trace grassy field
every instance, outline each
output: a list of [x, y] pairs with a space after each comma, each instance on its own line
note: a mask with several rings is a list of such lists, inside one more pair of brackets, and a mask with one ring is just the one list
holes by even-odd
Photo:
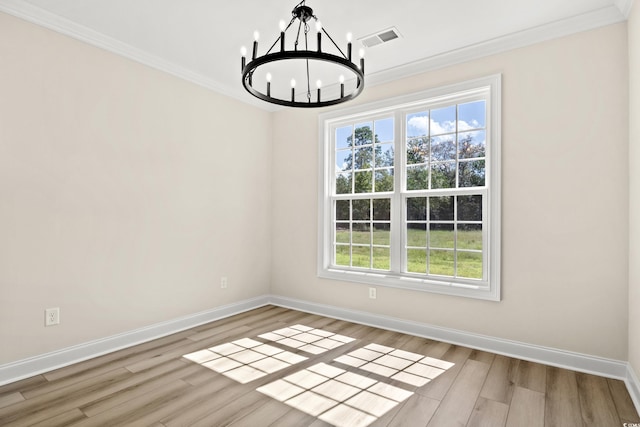
[[[407, 236], [408, 246], [413, 248], [407, 249], [407, 271], [417, 273], [425, 273], [449, 276], [454, 276], [454, 232], [443, 230], [431, 231], [428, 236], [425, 230], [407, 229]], [[465, 252], [461, 250], [482, 250], [482, 234], [481, 230], [465, 231], [459, 230], [457, 234], [457, 277], [482, 279], [482, 254], [477, 252]], [[372, 238], [374, 245], [390, 245], [390, 236], [388, 231], [374, 230], [374, 233], [358, 231], [353, 232], [353, 243], [369, 245]], [[371, 255], [369, 246], [353, 246], [352, 252], [353, 260], [353, 266], [358, 267], [369, 268], [371, 264]], [[373, 247], [373, 268], [387, 271], [390, 267], [390, 254], [388, 248], [381, 248]], [[336, 265], [349, 265], [349, 246], [337, 246], [336, 255]], [[338, 231], [336, 235], [336, 243], [349, 243], [349, 231]], [[431, 239], [429, 247], [439, 249], [427, 249], [427, 238]]]

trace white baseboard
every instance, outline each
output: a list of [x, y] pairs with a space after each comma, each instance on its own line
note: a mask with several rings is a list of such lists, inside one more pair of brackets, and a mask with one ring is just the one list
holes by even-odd
[[628, 363], [627, 374], [625, 381], [627, 388], [635, 406], [637, 412], [640, 414], [640, 381], [633, 368], [630, 363], [629, 365]]
[[108, 337], [96, 340], [0, 366], [0, 385], [6, 384], [96, 357], [118, 350], [166, 336], [171, 334], [260, 307], [269, 304], [268, 296], [261, 296], [253, 299], [246, 300], [164, 322]]
[[482, 335], [374, 314], [272, 295], [268, 300], [271, 304], [376, 327], [486, 351], [544, 364], [621, 380], [626, 380], [628, 376], [628, 363], [626, 362], [577, 353]]
[[235, 303], [116, 335], [78, 345], [0, 366], [0, 386], [125, 348], [159, 338], [197, 326], [234, 315], [270, 304], [283, 307], [422, 337], [549, 365], [621, 380], [625, 382], [636, 408], [640, 413], [640, 381], [628, 362], [609, 359], [477, 334], [354, 310], [273, 295], [265, 295]]

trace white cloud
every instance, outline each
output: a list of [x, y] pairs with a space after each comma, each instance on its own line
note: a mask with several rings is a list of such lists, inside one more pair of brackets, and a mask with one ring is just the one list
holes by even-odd
[[[438, 134], [455, 132], [456, 128], [455, 121], [449, 121], [437, 122], [432, 119], [428, 122], [427, 117], [423, 116], [414, 116], [408, 120], [408, 127], [416, 132], [412, 133], [428, 134], [428, 126], [430, 123], [431, 130], [431, 134]], [[464, 131], [481, 127], [479, 121], [473, 120], [470, 122], [462, 121], [458, 121], [458, 131]]]

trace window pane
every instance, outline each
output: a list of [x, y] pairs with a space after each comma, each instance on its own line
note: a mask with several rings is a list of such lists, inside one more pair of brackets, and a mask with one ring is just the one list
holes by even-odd
[[456, 162], [448, 162], [446, 163], [442, 163], [432, 164], [431, 171], [431, 189], [446, 188], [455, 188], [455, 176], [456, 168], [455, 170]]
[[483, 157], [485, 156], [486, 136], [486, 131], [475, 131], [473, 132], [463, 132], [458, 134], [458, 142], [459, 158], [470, 158]]
[[390, 223], [375, 223], [373, 230], [373, 245], [390, 245]]
[[347, 222], [350, 218], [350, 201], [348, 200], [340, 200], [336, 201], [336, 220], [340, 221], [341, 220], [347, 220]]
[[464, 249], [481, 250], [483, 249], [482, 230], [482, 224], [458, 224], [457, 241], [457, 245], [458, 249]]
[[486, 124], [486, 102], [483, 100], [469, 103], [461, 104], [458, 107], [458, 127], [459, 131], [463, 131], [471, 129], [485, 128]]
[[352, 133], [353, 127], [351, 126], [347, 126], [345, 127], [341, 127], [336, 130], [336, 141], [335, 145], [337, 149], [346, 148], [351, 146]]
[[386, 270], [390, 270], [390, 250], [387, 248], [373, 248], [373, 268], [377, 269]]
[[459, 162], [459, 183], [460, 187], [481, 187], [485, 185], [485, 160], [475, 160], [473, 161]]
[[370, 209], [370, 199], [366, 199], [362, 200], [352, 200], [352, 210], [353, 208], [352, 214], [353, 220], [358, 221], [371, 220]]
[[376, 142], [390, 142], [394, 140], [394, 118], [389, 118], [387, 119], [379, 120], [375, 121]]
[[348, 194], [352, 193], [352, 185], [353, 173], [341, 173], [336, 175], [336, 194]]
[[352, 258], [353, 256], [352, 265], [356, 267], [370, 268], [371, 264], [371, 260], [370, 247], [366, 247], [352, 246]]
[[407, 221], [423, 221], [427, 219], [427, 199], [424, 197], [411, 198], [407, 198]]
[[455, 241], [454, 228], [454, 224], [434, 224], [430, 224], [429, 243], [429, 248], [442, 248], [453, 249]]
[[353, 145], [359, 146], [373, 143], [372, 123], [370, 122], [356, 125], [355, 130], [355, 144]]
[[454, 251], [430, 250], [429, 253], [429, 274], [441, 275], [448, 276], [454, 276]]
[[416, 247], [427, 248], [427, 225], [423, 223], [408, 223], [407, 226], [407, 246], [412, 247]]
[[482, 253], [464, 252], [462, 251], [457, 253], [457, 276], [461, 277], [477, 279], [483, 279]]
[[429, 197], [429, 217], [430, 221], [452, 221], [454, 218], [454, 211], [453, 196], [443, 196], [439, 197]]
[[411, 138], [424, 136], [428, 136], [429, 120], [429, 113], [425, 111], [408, 115], [406, 125], [406, 134], [407, 138]]
[[375, 175], [375, 192], [382, 192], [393, 191], [394, 185], [393, 167], [388, 169], [376, 170]]
[[439, 161], [456, 160], [456, 152], [455, 135], [447, 135], [443, 136], [431, 137], [431, 161]]
[[371, 239], [370, 224], [355, 223], [353, 224], [352, 239], [352, 243], [356, 244], [364, 244], [371, 245]]
[[335, 243], [350, 243], [350, 223], [336, 223], [335, 234]]
[[335, 257], [335, 264], [343, 266], [350, 266], [350, 246], [346, 245], [336, 245], [335, 252], [336, 250]]
[[376, 168], [385, 167], [390, 167], [394, 166], [394, 148], [393, 144], [382, 144], [376, 145], [375, 154], [375, 164]]
[[355, 193], [368, 193], [372, 192], [372, 179], [373, 171], [360, 171], [354, 173], [355, 179]]
[[439, 134], [455, 132], [456, 130], [456, 107], [457, 106], [453, 105], [448, 107], [432, 110], [431, 111], [431, 135], [439, 135]]
[[414, 273], [426, 273], [427, 269], [427, 263], [426, 250], [422, 249], [407, 249], [407, 271]]
[[365, 169], [369, 169], [373, 167], [373, 147], [369, 146], [367, 147], [357, 148], [355, 151], [355, 158], [354, 169], [359, 170]]
[[458, 196], [457, 199], [458, 206], [457, 207], [457, 216], [459, 221], [482, 221], [482, 196], [478, 195], [471, 195], [469, 196]]
[[352, 167], [352, 162], [353, 156], [351, 150], [341, 150], [336, 152], [336, 171], [350, 171]]
[[427, 166], [413, 166], [411, 167], [407, 167], [407, 181], [406, 185], [408, 190], [422, 190], [428, 188], [428, 170]]
[[373, 199], [373, 219], [377, 221], [389, 221], [391, 216], [390, 199]]
[[429, 156], [429, 139], [425, 137], [417, 139], [412, 139], [407, 141], [407, 146], [406, 150], [407, 154], [407, 164], [423, 164], [428, 162]]

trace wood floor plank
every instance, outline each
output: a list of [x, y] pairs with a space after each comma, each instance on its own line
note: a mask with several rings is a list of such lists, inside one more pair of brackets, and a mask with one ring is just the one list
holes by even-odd
[[251, 413], [264, 405], [268, 398], [256, 392], [251, 392], [245, 394], [237, 399], [224, 406], [191, 424], [194, 427], [226, 426], [235, 422], [239, 421], [244, 413]]
[[583, 425], [578, 394], [577, 384], [575, 372], [554, 367], [547, 367], [547, 386], [545, 406], [545, 427], [580, 427]]
[[545, 397], [544, 393], [534, 391], [530, 389], [517, 386], [514, 391], [514, 394], [511, 402], [506, 424], [507, 427], [544, 427], [545, 407]]
[[472, 351], [471, 349], [459, 346], [452, 345], [439, 359], [450, 363], [454, 363], [454, 365], [436, 378], [417, 391], [419, 393], [427, 397], [437, 400], [443, 400]]
[[545, 393], [546, 387], [546, 366], [538, 363], [522, 360], [518, 363], [516, 379], [515, 383], [517, 386], [541, 393]]
[[163, 387], [178, 380], [184, 381], [185, 377], [202, 372], [205, 368], [195, 365], [182, 364], [174, 360], [163, 367], [158, 367], [153, 373], [134, 377], [136, 381], [132, 381], [130, 386], [122, 389], [118, 392], [93, 401], [85, 405], [79, 407], [87, 416], [92, 417], [100, 413], [120, 405], [140, 396], [145, 395]]
[[[192, 386], [181, 380], [177, 380], [165, 383], [163, 387], [155, 389], [147, 393], [125, 401], [119, 405], [107, 410], [100, 412], [95, 415], [73, 424], [74, 427], [93, 427], [141, 424], [137, 421], [144, 416], [154, 412], [158, 409], [166, 406], [180, 393], [184, 392]], [[152, 423], [145, 421], [144, 425], [148, 425]], [[154, 418], [154, 423], [159, 418]]]
[[281, 427], [304, 426], [309, 426], [318, 419], [298, 410], [292, 409], [283, 416], [274, 421], [270, 424], [268, 424], [268, 427]]
[[597, 427], [619, 426], [622, 424], [619, 417], [608, 386], [607, 380], [603, 378], [588, 374], [580, 373], [576, 373], [577, 384], [583, 422], [585, 426], [590, 427], [590, 426]]
[[611, 379], [607, 379], [608, 384], [619, 416], [622, 422], [627, 424], [640, 423], [640, 417], [636, 411], [632, 400], [623, 381]]
[[489, 371], [490, 365], [486, 363], [473, 360], [467, 360], [456, 378], [449, 391], [448, 391], [428, 425], [430, 427], [437, 427], [449, 425], [453, 426], [458, 425], [464, 426], [467, 423], [474, 408], [484, 382]]
[[495, 354], [490, 353], [480, 350], [474, 349], [469, 356], [469, 360], [474, 360], [486, 363], [490, 365], [491, 365], [495, 357]]
[[193, 332], [188, 330], [182, 332], [164, 337], [131, 347], [124, 350], [97, 357], [49, 372], [43, 375], [50, 382], [56, 382], [64, 378], [73, 377], [77, 380], [85, 379], [89, 376], [105, 372], [101, 367], [106, 366], [111, 368], [124, 366], [143, 359], [162, 351], [169, 346], [181, 345], [184, 339], [193, 334]]
[[427, 425], [435, 413], [440, 403], [439, 401], [417, 394], [413, 394], [399, 409], [389, 423], [383, 424], [374, 423], [373, 426], [378, 427], [386, 426], [389, 427], [423, 427]]
[[73, 408], [54, 417], [49, 418], [36, 424], [33, 424], [29, 427], [65, 427], [69, 426], [74, 423], [78, 422], [87, 418], [83, 412], [77, 408]]
[[24, 396], [19, 392], [15, 392], [10, 394], [5, 394], [4, 396], [0, 397], [0, 408], [3, 408], [25, 400]]
[[511, 400], [515, 386], [518, 368], [520, 360], [501, 355], [497, 355], [494, 359], [485, 383], [481, 392], [481, 396], [487, 399], [507, 404], [509, 404]]
[[481, 397], [479, 397], [466, 427], [500, 427], [505, 426], [509, 409], [509, 405]]
[[276, 400], [269, 399], [266, 403], [259, 407], [255, 410], [248, 413], [244, 411], [239, 411], [240, 418], [231, 422], [229, 426], [237, 427], [252, 426], [265, 426], [273, 423], [287, 414], [292, 408]]
[[34, 424], [59, 415], [81, 405], [109, 394], [105, 389], [110, 385], [131, 378], [132, 374], [124, 368], [120, 368], [70, 386], [63, 389], [58, 389], [46, 394], [0, 409], [0, 425], [5, 426]]
[[33, 389], [37, 388], [48, 382], [42, 375], [37, 375], [32, 377], [1, 386], [0, 387], [0, 397], [3, 397], [7, 395], [12, 394], [16, 392], [26, 392]]

